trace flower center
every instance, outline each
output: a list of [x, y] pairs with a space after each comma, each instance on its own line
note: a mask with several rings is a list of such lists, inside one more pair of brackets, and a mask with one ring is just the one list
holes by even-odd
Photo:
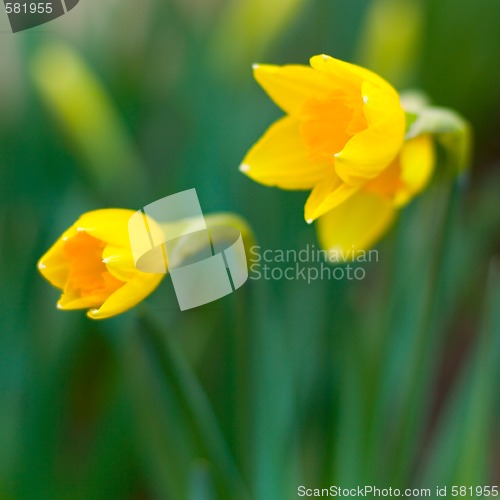
[[112, 293], [122, 286], [124, 282], [120, 281], [111, 275], [102, 259], [102, 253], [106, 243], [83, 232], [79, 232], [77, 235], [69, 239], [65, 244], [64, 249], [64, 253], [68, 262], [69, 272], [65, 293], [67, 291], [73, 295], [80, 297], [91, 297], [95, 299], [95, 306], [100, 306], [109, 296]]
[[302, 113], [301, 133], [304, 141], [309, 151], [309, 156], [312, 161], [334, 161], [334, 155], [342, 150], [349, 139], [355, 134], [366, 128], [367, 124], [363, 112], [363, 103], [360, 95], [336, 92], [325, 99], [310, 98], [303, 106]]

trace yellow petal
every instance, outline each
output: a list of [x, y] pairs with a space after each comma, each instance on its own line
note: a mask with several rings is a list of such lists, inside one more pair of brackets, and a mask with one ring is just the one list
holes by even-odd
[[315, 71], [310, 67], [302, 65], [287, 65], [283, 66], [267, 65], [254, 65], [254, 76], [258, 82], [268, 94], [274, 102], [286, 112], [290, 114], [298, 114], [306, 100], [311, 97], [322, 97], [332, 91], [332, 84], [327, 76]]
[[128, 230], [128, 221], [135, 211], [126, 209], [101, 209], [99, 210], [91, 211], [84, 214], [78, 219], [75, 225], [78, 231], [83, 231], [96, 238], [116, 246], [129, 247], [130, 245]]
[[40, 259], [37, 266], [39, 271], [45, 279], [46, 279], [54, 286], [60, 289], [63, 289], [69, 273], [69, 267], [64, 257], [63, 246], [64, 248], [64, 243], [60, 238]]
[[61, 236], [45, 254], [40, 259], [37, 266], [39, 271], [45, 279], [46, 279], [54, 286], [62, 290], [65, 286], [69, 272], [69, 267], [64, 252], [65, 241], [77, 234], [76, 227], [73, 225], [64, 232]]
[[395, 201], [398, 206], [405, 204], [414, 196], [423, 190], [428, 183], [432, 175], [435, 164], [435, 155], [432, 138], [428, 135], [421, 135], [407, 141], [404, 145], [400, 154], [401, 180], [405, 187], [397, 192]]
[[155, 274], [143, 273], [138, 271], [135, 277], [126, 283], [107, 298], [101, 307], [89, 310], [86, 315], [93, 319], [104, 319], [122, 313], [135, 306], [151, 293], [159, 284], [164, 276], [163, 274]]
[[389, 165], [399, 152], [403, 142], [405, 127], [405, 116], [397, 96], [392, 93], [383, 91], [369, 82], [364, 82], [361, 89], [364, 103], [364, 112], [368, 127], [363, 131], [353, 136], [347, 143], [342, 151], [335, 155], [335, 169], [338, 175], [346, 182], [350, 184], [358, 184], [377, 176]]
[[320, 244], [324, 249], [335, 251], [342, 255], [356, 254], [356, 252], [369, 249], [379, 240], [388, 229], [394, 219], [396, 211], [391, 201], [370, 193], [359, 191], [343, 203], [319, 218], [317, 225], [317, 231]]
[[401, 169], [399, 159], [398, 157], [376, 177], [370, 180], [363, 185], [362, 189], [388, 199], [394, 200], [396, 194], [402, 189], [406, 187], [401, 180]]
[[125, 282], [131, 280], [138, 272], [137, 268], [136, 268], [130, 248], [125, 248], [111, 245], [107, 245], [103, 251], [103, 260], [109, 272], [116, 278]]
[[309, 159], [307, 150], [300, 133], [300, 122], [292, 117], [284, 117], [273, 124], [264, 135], [250, 150], [243, 161], [240, 170], [254, 180], [265, 185], [279, 187], [285, 189], [310, 189], [318, 182], [326, 177], [329, 173], [333, 173], [333, 166], [325, 161], [314, 162]]
[[337, 175], [333, 174], [326, 179], [316, 184], [307, 201], [305, 207], [305, 220], [310, 223], [333, 208], [343, 203], [359, 189], [357, 186], [346, 185]]
[[58, 309], [65, 310], [87, 309], [88, 308], [95, 307], [102, 303], [103, 299], [99, 296], [91, 296], [81, 297], [73, 295], [69, 289], [68, 293], [63, 293], [60, 298], [57, 304]]
[[321, 55], [313, 56], [310, 60], [311, 67], [320, 73], [329, 76], [335, 82], [341, 82], [344, 86], [349, 86], [352, 88], [360, 89], [363, 82], [368, 82], [385, 92], [390, 93], [397, 97], [397, 92], [388, 82], [378, 75], [367, 69], [323, 54]]

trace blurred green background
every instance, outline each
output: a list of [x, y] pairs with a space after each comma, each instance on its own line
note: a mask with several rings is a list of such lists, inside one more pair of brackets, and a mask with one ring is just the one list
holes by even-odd
[[[398, 488], [431, 487], [459, 485], [469, 486], [498, 485], [500, 478], [499, 414], [500, 302], [499, 226], [500, 150], [500, 67], [498, 63], [500, 4], [497, 0], [171, 0], [82, 0], [74, 10], [50, 24], [12, 35], [3, 12], [0, 46], [0, 499], [241, 499], [276, 500], [296, 498], [299, 484], [312, 488], [367, 485]], [[250, 281], [235, 293], [215, 303], [180, 314], [169, 277], [145, 303], [121, 316], [101, 322], [88, 321], [83, 312], [60, 312], [54, 309], [59, 293], [39, 276], [35, 263], [60, 234], [85, 211], [112, 206], [137, 209], [161, 197], [195, 186], [205, 213], [228, 210], [246, 217], [263, 249], [300, 249], [316, 243], [315, 230], [302, 221], [305, 195], [261, 187], [240, 174], [237, 168], [247, 150], [280, 113], [251, 77], [252, 62], [303, 63], [319, 52], [366, 65], [391, 80], [399, 89], [420, 88], [438, 105], [454, 108], [471, 122], [476, 138], [471, 173], [452, 188], [437, 182], [406, 209], [379, 247], [379, 262], [367, 264], [364, 281]]]

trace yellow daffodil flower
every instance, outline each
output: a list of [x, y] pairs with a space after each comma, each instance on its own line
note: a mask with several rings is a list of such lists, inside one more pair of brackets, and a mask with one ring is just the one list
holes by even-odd
[[311, 222], [341, 203], [359, 189], [365, 182], [378, 176], [395, 158], [402, 146], [405, 130], [405, 116], [397, 93], [384, 79], [365, 69], [324, 55], [311, 58], [311, 67], [296, 65], [285, 66], [255, 65], [254, 72], [256, 79], [278, 105], [286, 112], [287, 116], [277, 121], [248, 153], [240, 169], [253, 179], [264, 184], [289, 189], [313, 189], [305, 207], [305, 219]]
[[89, 309], [86, 315], [93, 319], [103, 319], [122, 313], [139, 303], [157, 287], [164, 275], [140, 272], [135, 267], [130, 246], [128, 230], [128, 221], [135, 211], [123, 209], [103, 209], [85, 213], [63, 234], [39, 261], [38, 268], [43, 276], [53, 285], [63, 291], [58, 303], [58, 308], [66, 310], [79, 309]]
[[366, 249], [380, 237], [394, 218], [396, 208], [405, 204], [424, 187], [432, 172], [434, 163], [432, 143], [429, 135], [419, 136], [403, 144], [406, 126], [405, 114], [397, 91], [382, 78], [366, 69], [325, 55], [311, 57], [310, 67], [299, 65], [274, 66], [270, 65], [255, 65], [254, 73], [257, 80], [270, 96], [287, 114], [272, 125], [260, 140], [250, 149], [239, 169], [258, 183], [288, 189], [312, 190], [305, 205], [305, 220], [310, 223], [317, 219], [320, 242], [325, 249]]

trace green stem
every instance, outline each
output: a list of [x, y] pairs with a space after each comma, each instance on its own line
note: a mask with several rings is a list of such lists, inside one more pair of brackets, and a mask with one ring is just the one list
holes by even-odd
[[430, 342], [432, 336], [438, 334], [438, 327], [437, 320], [442, 297], [443, 275], [442, 271], [445, 258], [447, 243], [450, 239], [451, 222], [456, 203], [458, 184], [457, 182], [452, 186], [447, 187], [447, 194], [443, 197], [445, 205], [436, 253], [432, 265], [429, 282], [427, 286], [426, 300], [415, 347], [416, 351], [411, 358], [409, 383], [400, 420], [400, 425], [396, 433], [396, 445], [393, 463], [394, 467], [392, 477], [393, 484], [404, 484], [408, 479], [408, 472], [415, 458], [415, 446], [423, 431], [422, 424], [425, 420], [426, 407], [425, 402], [426, 390], [429, 386], [429, 382], [435, 362], [431, 348], [436, 343]]
[[216, 482], [225, 494], [224, 498], [244, 499], [249, 498], [249, 494], [222, 432], [204, 391], [172, 335], [160, 330], [151, 318], [144, 316], [140, 322], [148, 333], [144, 338], [144, 342], [150, 343], [151, 351], [156, 353], [162, 371], [173, 387], [180, 406], [198, 442], [215, 470], [215, 478]]
[[[380, 386], [374, 388], [376, 399], [368, 434], [367, 457], [365, 472], [366, 477], [375, 484], [390, 484], [394, 486], [408, 486], [411, 468], [417, 456], [418, 441], [423, 435], [427, 406], [426, 397], [435, 364], [435, 357], [441, 342], [436, 323], [442, 294], [442, 268], [454, 205], [450, 200], [451, 184], [443, 179], [439, 186], [446, 186], [445, 194], [437, 187], [429, 201], [434, 202], [432, 208], [432, 222], [428, 215], [420, 221], [429, 229], [434, 225], [434, 231], [429, 231], [437, 241], [432, 247], [432, 254], [415, 251], [402, 245], [393, 257], [395, 264], [391, 284], [393, 299], [385, 322], [388, 333], [383, 343], [380, 378]], [[422, 276], [427, 259], [430, 265], [429, 271]], [[417, 268], [413, 269], [407, 263], [412, 262]], [[396, 354], [400, 362], [394, 363]], [[458, 188], [458, 182], [455, 186], [455, 193]], [[403, 356], [406, 362], [400, 361]]]

